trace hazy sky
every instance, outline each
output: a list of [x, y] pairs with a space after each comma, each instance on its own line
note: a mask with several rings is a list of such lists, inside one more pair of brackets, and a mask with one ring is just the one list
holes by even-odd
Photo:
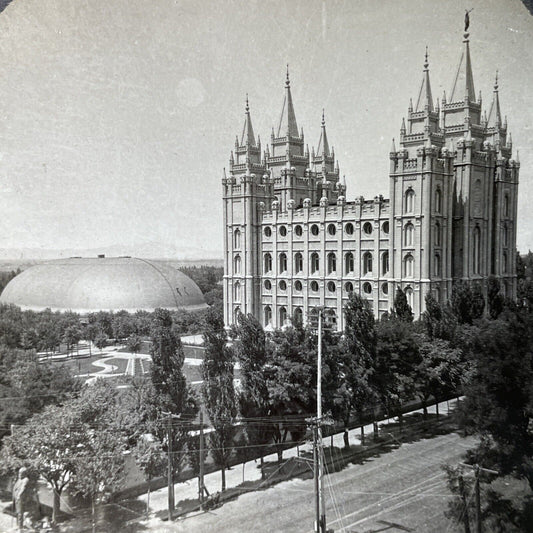
[[533, 18], [519, 0], [418, 1], [414, 0], [287, 0], [283, 1], [113, 0], [14, 0], [0, 15], [0, 248], [94, 248], [118, 244], [142, 248], [149, 242], [163, 253], [186, 246], [202, 248], [208, 257], [222, 252], [221, 178], [237, 133], [242, 129], [245, 94], [249, 94], [254, 129], [266, 142], [282, 108], [285, 64], [289, 63], [296, 116], [310, 146], [319, 143], [321, 108], [325, 107], [329, 141], [333, 144], [348, 185], [348, 201], [360, 195], [388, 194], [390, 138], [397, 136], [411, 96], [415, 99], [421, 82], [425, 45], [429, 47], [430, 73], [434, 99], [450, 92], [461, 51], [464, 9], [471, 8], [471, 52], [476, 92], [482, 91], [484, 108], [490, 107], [495, 70], [499, 69], [501, 112], [507, 115], [515, 152], [521, 152], [518, 247], [523, 251], [533, 247], [533, 171]]

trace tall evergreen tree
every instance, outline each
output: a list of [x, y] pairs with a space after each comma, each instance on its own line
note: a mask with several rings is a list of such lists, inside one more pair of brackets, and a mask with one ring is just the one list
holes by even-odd
[[396, 293], [394, 301], [394, 312], [397, 318], [402, 321], [407, 322], [413, 322], [413, 313], [411, 308], [407, 300], [405, 292], [398, 286]]
[[205, 319], [204, 341], [205, 351], [202, 367], [202, 375], [203, 379], [202, 392], [205, 406], [214, 431], [210, 434], [211, 454], [216, 465], [221, 469], [222, 483], [222, 491], [226, 489], [225, 471], [232, 453], [235, 434], [235, 420], [237, 413], [237, 402], [233, 383], [234, 371], [234, 356], [232, 348], [227, 345], [227, 338], [222, 314], [219, 309], [210, 308], [207, 313]]
[[[244, 420], [247, 444], [255, 447], [257, 452], [261, 452], [261, 446], [269, 443], [272, 439], [272, 426], [266, 421], [269, 411], [269, 396], [266, 381], [266, 376], [268, 357], [266, 335], [261, 325], [253, 315], [239, 314], [237, 325], [233, 328], [232, 335], [235, 340], [234, 346], [236, 357], [240, 364], [241, 370], [241, 385], [238, 400], [240, 413]], [[261, 454], [261, 471], [263, 476], [263, 458]]]
[[373, 374], [375, 369], [376, 346], [377, 340], [373, 313], [367, 300], [351, 292], [349, 299], [344, 308], [345, 318], [345, 329], [342, 347], [345, 355], [341, 360], [342, 374], [343, 378], [342, 383], [348, 395], [348, 402], [344, 402], [345, 409], [341, 411], [344, 428], [344, 438], [345, 446], [348, 446], [348, 426], [352, 409], [357, 413], [361, 427], [361, 439], [364, 444], [363, 419], [364, 411], [375, 401], [376, 397], [372, 385]]
[[179, 473], [184, 455], [182, 452], [188, 440], [188, 430], [198, 411], [197, 400], [191, 387], [187, 383], [183, 372], [184, 354], [180, 339], [175, 333], [170, 312], [164, 309], [155, 309], [151, 331], [152, 342], [151, 351], [152, 359], [151, 378], [155, 394], [150, 397], [158, 414], [159, 422], [156, 429], [160, 440], [168, 446], [166, 425], [162, 422], [169, 412], [173, 417], [172, 430], [173, 469]]
[[485, 301], [480, 286], [476, 284], [472, 286], [468, 283], [464, 281], [459, 281], [454, 284], [450, 301], [451, 307], [457, 319], [460, 324], [471, 324], [474, 320], [482, 317], [485, 306]]

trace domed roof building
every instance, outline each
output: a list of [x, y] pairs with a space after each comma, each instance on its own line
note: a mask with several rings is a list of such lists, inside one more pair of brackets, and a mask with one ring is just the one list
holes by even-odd
[[152, 311], [158, 307], [173, 310], [183, 309], [189, 311], [204, 309], [207, 305], [199, 288], [193, 280], [166, 262], [127, 257], [107, 258], [98, 256], [98, 258], [73, 258], [56, 260], [33, 266], [24, 271], [9, 282], [0, 296], [0, 303], [17, 305], [24, 310], [40, 311], [49, 308], [53, 311], [72, 311], [82, 314], [99, 311], [114, 311], [123, 310], [134, 312], [139, 310]]

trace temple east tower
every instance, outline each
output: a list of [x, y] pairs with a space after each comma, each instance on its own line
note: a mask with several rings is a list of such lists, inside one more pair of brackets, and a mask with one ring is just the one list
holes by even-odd
[[497, 278], [503, 296], [516, 298], [516, 222], [519, 162], [512, 157], [512, 144], [506, 118], [502, 118], [497, 74], [490, 105], [484, 110], [481, 93], [475, 93], [469, 36], [465, 29], [458, 67], [448, 97], [444, 94], [440, 102], [433, 96], [427, 47], [422, 70], [422, 79], [390, 150], [389, 197], [347, 199], [345, 184], [328, 137], [324, 109], [318, 122], [316, 149], [305, 144], [303, 130], [298, 128], [288, 69], [285, 81], [282, 109], [264, 152], [254, 132], [247, 97], [244, 124], [222, 181], [224, 209], [224, 316], [227, 327], [234, 323], [239, 312], [251, 313], [268, 329], [283, 327], [291, 321], [307, 322], [311, 310], [319, 306], [331, 309], [339, 331], [344, 328], [343, 309], [351, 291], [367, 298], [377, 318], [391, 310], [397, 289], [403, 289], [416, 318], [424, 311], [427, 293], [443, 303], [449, 299], [454, 283], [461, 281], [479, 285], [486, 295], [489, 276]]

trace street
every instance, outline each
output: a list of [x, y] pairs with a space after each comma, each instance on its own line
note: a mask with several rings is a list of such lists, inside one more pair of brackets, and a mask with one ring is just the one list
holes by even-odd
[[[474, 441], [470, 439], [464, 439], [453, 433], [405, 444], [394, 450], [369, 459], [361, 464], [353, 464], [327, 477], [325, 481], [327, 513], [327, 526], [337, 532], [352, 533], [375, 533], [383, 531], [455, 532], [460, 530], [443, 515], [450, 495], [445, 484], [445, 475], [441, 468], [444, 463], [457, 463], [465, 451]], [[304, 533], [313, 532], [314, 509], [313, 479], [293, 479], [263, 491], [245, 494], [213, 511], [179, 519], [157, 531], [190, 532], [215, 532], [248, 533], [271, 532]]]

